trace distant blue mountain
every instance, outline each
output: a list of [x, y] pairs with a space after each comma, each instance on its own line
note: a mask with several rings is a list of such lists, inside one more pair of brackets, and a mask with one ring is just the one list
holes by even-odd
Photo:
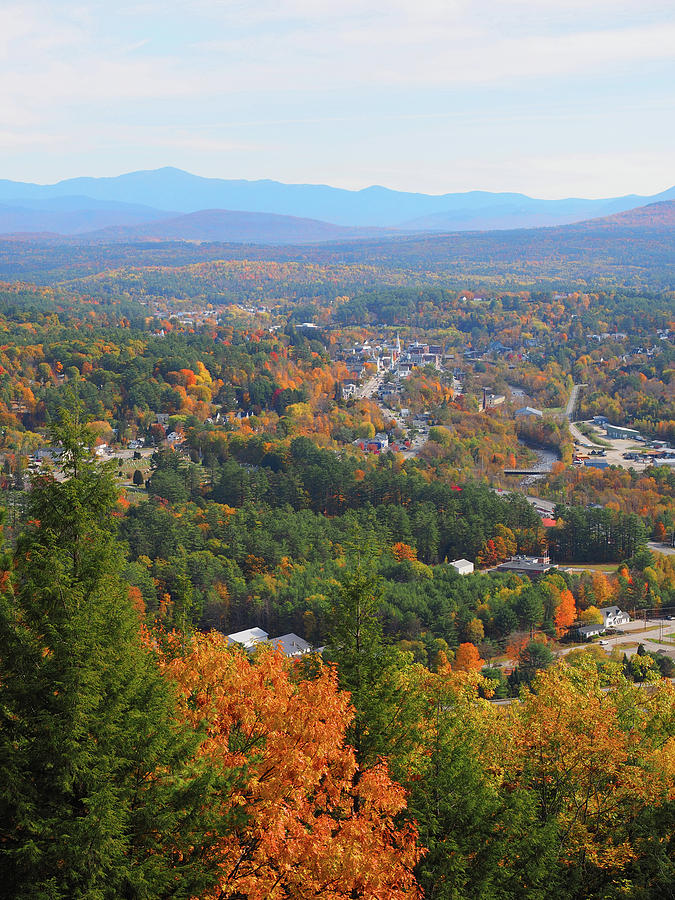
[[163, 219], [176, 214], [166, 210], [158, 210], [144, 205], [72, 195], [48, 197], [12, 197], [0, 200], [0, 233], [35, 232], [52, 232], [63, 235], [73, 235], [113, 226], [130, 226]]
[[412, 231], [450, 231], [501, 229], [563, 224], [609, 215], [651, 203], [675, 198], [675, 187], [651, 197], [634, 195], [596, 200], [580, 199], [542, 200], [515, 193], [494, 193], [478, 191], [440, 195], [400, 192], [375, 185], [357, 192], [323, 185], [287, 184], [269, 180], [252, 181], [205, 178], [174, 168], [162, 168], [105, 178], [73, 178], [49, 186], [0, 180], [0, 201], [14, 206], [50, 202], [76, 197], [86, 199], [90, 210], [106, 208], [97, 204], [128, 204], [147, 208], [148, 218], [106, 223], [112, 225], [137, 224], [142, 221], [158, 221], [163, 210], [173, 210], [173, 215], [208, 210], [239, 210], [307, 218], [347, 227], [384, 227]]

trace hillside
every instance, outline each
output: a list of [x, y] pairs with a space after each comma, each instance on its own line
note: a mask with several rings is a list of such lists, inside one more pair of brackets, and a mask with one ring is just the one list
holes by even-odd
[[386, 233], [386, 229], [347, 228], [316, 220], [272, 214], [230, 210], [208, 209], [164, 220], [132, 226], [110, 227], [81, 236], [96, 241], [173, 240], [203, 242], [228, 242], [298, 244], [372, 237]]
[[675, 228], [675, 200], [667, 200], [629, 210], [582, 224], [599, 228], [604, 227]]
[[[633, 212], [572, 225], [541, 228], [432, 234], [367, 236], [367, 232], [299, 219], [211, 211], [132, 229], [113, 229], [98, 233], [98, 237], [18, 234], [0, 238], [0, 280], [25, 279], [44, 283], [75, 278], [126, 266], [179, 266], [216, 260], [252, 259], [338, 266], [358, 273], [364, 266], [387, 273], [393, 284], [420, 277], [450, 286], [561, 284], [601, 288], [619, 284], [634, 287], [672, 290], [675, 283], [675, 226], [673, 222], [673, 201], [651, 205], [647, 214]], [[209, 240], [208, 234], [224, 234], [235, 228], [248, 228], [247, 242]], [[262, 243], [266, 229], [276, 234], [285, 229], [285, 236], [269, 244]], [[177, 234], [192, 234], [187, 240], [171, 239]]]

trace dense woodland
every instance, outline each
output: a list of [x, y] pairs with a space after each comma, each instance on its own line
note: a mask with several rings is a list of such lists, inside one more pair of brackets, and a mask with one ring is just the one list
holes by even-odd
[[[675, 727], [671, 659], [644, 646], [632, 657], [592, 645], [569, 650], [572, 625], [597, 623], [601, 607], [615, 604], [637, 616], [675, 610], [675, 557], [648, 550], [647, 541], [665, 542], [675, 527], [675, 472], [657, 459], [646, 470], [573, 468], [572, 441], [563, 412], [574, 384], [581, 385], [577, 413], [639, 428], [647, 438], [675, 441], [674, 299], [656, 233], [646, 277], [620, 278], [629, 258], [580, 274], [579, 260], [550, 267], [542, 256], [511, 269], [507, 258], [521, 238], [503, 234], [504, 255], [473, 278], [461, 258], [481, 236], [463, 236], [450, 263], [432, 240], [370, 244], [368, 263], [356, 246], [284, 249], [173, 245], [91, 247], [36, 243], [19, 256], [7, 243], [0, 247], [0, 267], [12, 281], [0, 288], [0, 499], [4, 508], [0, 623], [0, 874], [12, 897], [61, 898], [432, 898], [457, 900], [674, 897]], [[440, 346], [444, 365], [414, 368], [391, 405], [343, 394], [350, 348], [397, 338]], [[224, 636], [255, 625], [274, 635], [293, 632], [325, 651], [289, 661], [265, 647], [249, 656]], [[380, 433], [402, 442], [401, 408], [429, 422], [428, 438], [416, 452], [364, 453], [354, 442]], [[537, 580], [495, 569], [512, 555], [548, 553], [562, 566]], [[542, 448], [559, 460], [533, 483], [504, 472], [533, 467]], [[546, 525], [527, 498], [530, 493], [556, 504]], [[476, 573], [460, 577], [450, 564], [461, 557], [475, 563]], [[541, 417], [518, 420], [513, 413], [527, 402], [542, 411]], [[504, 397], [500, 405], [482, 410], [484, 390]], [[376, 370], [367, 357], [362, 381]]]

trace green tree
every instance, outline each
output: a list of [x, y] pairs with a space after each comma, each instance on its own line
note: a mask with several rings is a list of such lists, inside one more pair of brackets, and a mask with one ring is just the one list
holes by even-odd
[[538, 589], [534, 585], [528, 584], [523, 589], [516, 601], [516, 610], [522, 625], [530, 630], [532, 636], [535, 626], [542, 622], [544, 612], [544, 607], [541, 595]]
[[485, 900], [515, 898], [538, 900], [554, 896], [556, 825], [538, 823], [534, 798], [524, 791], [503, 785], [490, 762], [500, 755], [504, 739], [494, 708], [476, 697], [476, 688], [473, 682], [440, 676], [426, 680], [418, 688], [426, 699], [424, 739], [413, 779], [409, 785], [408, 813], [418, 823], [420, 842], [427, 849], [415, 872], [428, 900]]
[[139, 622], [129, 600], [127, 586], [120, 578], [123, 558], [111, 534], [111, 512], [117, 496], [110, 472], [89, 461], [87, 433], [72, 416], [56, 430], [63, 447], [64, 482], [45, 475], [35, 480], [30, 499], [30, 521], [15, 551], [13, 576], [0, 596], [0, 879], [5, 897], [38, 900], [193, 897], [213, 883], [209, 849], [226, 824], [215, 791], [226, 787], [226, 778], [194, 761], [200, 737], [178, 726], [174, 718], [174, 703], [170, 686], [158, 673], [153, 655], [141, 638]]
[[356, 713], [348, 736], [362, 768], [372, 766], [381, 758], [387, 758], [395, 778], [404, 766], [420, 719], [415, 707], [420, 696], [408, 690], [407, 680], [412, 661], [411, 656], [385, 644], [379, 614], [382, 590], [381, 583], [372, 566], [372, 551], [366, 550], [359, 562], [352, 564], [342, 578], [333, 603], [329, 629], [329, 658], [337, 663], [340, 689], [349, 690]]

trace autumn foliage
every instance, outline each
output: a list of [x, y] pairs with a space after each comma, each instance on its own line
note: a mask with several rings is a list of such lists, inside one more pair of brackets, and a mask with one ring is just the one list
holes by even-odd
[[246, 896], [250, 900], [280, 897], [371, 898], [417, 897], [412, 869], [420, 855], [413, 826], [397, 827], [395, 817], [406, 807], [403, 789], [392, 782], [383, 763], [367, 771], [358, 771], [352, 749], [345, 744], [345, 733], [353, 715], [347, 694], [338, 692], [335, 671], [323, 666], [311, 680], [296, 679], [282, 655], [264, 650], [254, 660], [228, 647], [220, 634], [195, 636], [185, 653], [167, 654], [162, 667], [177, 684], [184, 716], [195, 727], [203, 726], [207, 735], [201, 751], [211, 764], [242, 772], [241, 781], [227, 805], [242, 817], [220, 846], [222, 877], [213, 898]]
[[575, 600], [573, 595], [569, 589], [565, 588], [561, 593], [561, 598], [555, 612], [554, 620], [556, 632], [556, 636], [560, 637], [566, 633], [570, 626], [574, 624], [577, 616]]
[[612, 868], [624, 866], [637, 855], [631, 840], [631, 825], [646, 806], [667, 803], [673, 792], [673, 738], [664, 738], [663, 725], [673, 715], [673, 687], [663, 680], [648, 693], [617, 678], [612, 690], [607, 690], [594, 666], [563, 667], [539, 675], [535, 691], [527, 696], [524, 703], [513, 707], [512, 728], [516, 779], [537, 793], [542, 820], [556, 818], [564, 838], [562, 857], [567, 865]]
[[481, 658], [476, 646], [473, 643], [467, 642], [459, 645], [453, 665], [453, 670], [466, 672], [479, 671], [485, 663]]

